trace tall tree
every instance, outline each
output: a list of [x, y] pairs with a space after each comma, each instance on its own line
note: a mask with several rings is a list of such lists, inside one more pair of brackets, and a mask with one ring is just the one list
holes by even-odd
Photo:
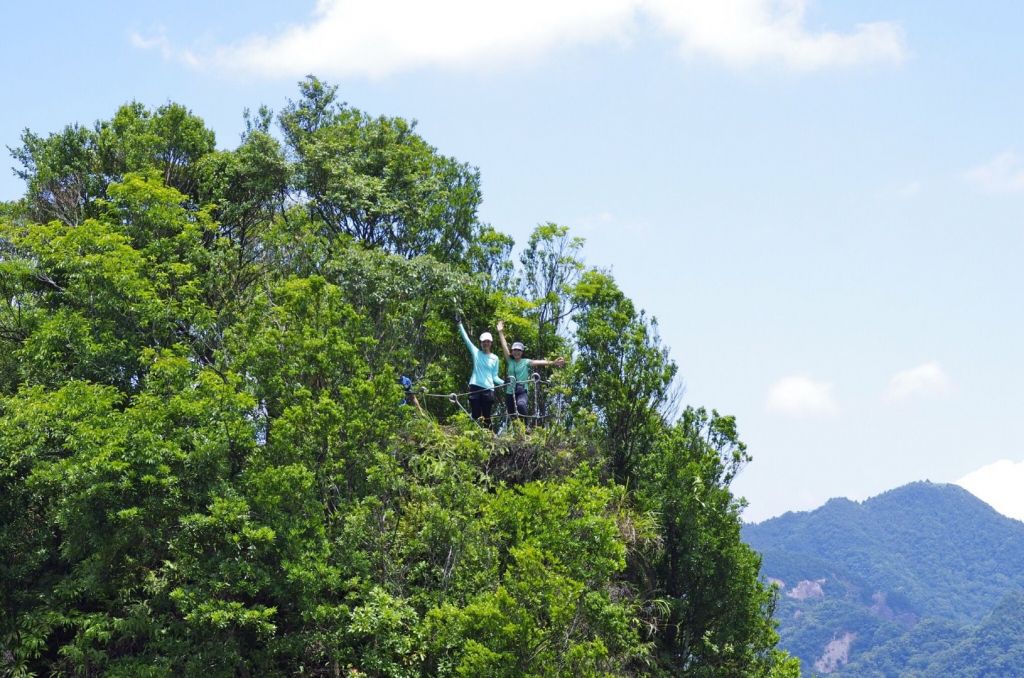
[[688, 407], [674, 427], [665, 430], [635, 464], [638, 504], [659, 517], [661, 541], [635, 561], [636, 579], [658, 594], [666, 608], [656, 643], [666, 670], [694, 676], [799, 676], [799, 664], [774, 648], [778, 640], [771, 617], [774, 607], [774, 594], [769, 585], [759, 580], [760, 556], [741, 541], [739, 513], [744, 503], [732, 495], [728, 486], [750, 458], [738, 435], [734, 418]]
[[633, 475], [636, 459], [651, 446], [665, 423], [662, 409], [670, 400], [670, 387], [678, 369], [657, 335], [657, 326], [624, 295], [610, 275], [592, 270], [584, 274], [575, 289], [573, 302], [579, 308], [574, 315], [577, 355], [572, 374], [574, 404], [577, 411], [596, 413], [615, 477], [625, 482]]
[[520, 257], [522, 276], [521, 284], [523, 295], [535, 306], [531, 314], [536, 321], [538, 340], [537, 350], [543, 355], [556, 347], [558, 336], [564, 322], [575, 310], [578, 298], [571, 293], [584, 270], [581, 254], [584, 242], [582, 238], [569, 236], [569, 228], [552, 223], [546, 223], [535, 227]]
[[120, 181], [127, 173], [154, 170], [160, 173], [165, 184], [193, 198], [198, 187], [195, 165], [200, 158], [214, 149], [214, 135], [199, 118], [179, 104], [170, 103], [150, 111], [137, 101], [121, 106], [112, 119], [97, 122], [92, 129], [75, 124], [67, 126], [60, 132], [42, 137], [26, 129], [21, 137], [22, 145], [10, 151], [20, 166], [15, 172], [28, 186], [27, 198], [33, 217], [41, 221], [57, 219], [69, 225], [77, 225], [86, 218], [97, 214], [96, 200], [105, 197], [108, 184]]
[[100, 168], [94, 132], [77, 124], [67, 126], [60, 132], [44, 138], [26, 129], [21, 136], [22, 146], [11, 150], [12, 155], [21, 167], [14, 173], [28, 184], [27, 200], [33, 218], [42, 221], [57, 219], [69, 225], [76, 225], [84, 219], [88, 206], [104, 192], [105, 181]]
[[287, 144], [297, 163], [296, 189], [308, 200], [308, 206], [330, 236], [347, 235], [368, 246], [380, 248], [407, 257], [428, 253], [444, 262], [457, 263], [480, 228], [476, 213], [480, 202], [479, 171], [440, 154], [415, 132], [415, 124], [401, 118], [373, 117], [336, 100], [336, 89], [311, 77], [301, 84], [302, 98], [289, 104], [279, 117]]

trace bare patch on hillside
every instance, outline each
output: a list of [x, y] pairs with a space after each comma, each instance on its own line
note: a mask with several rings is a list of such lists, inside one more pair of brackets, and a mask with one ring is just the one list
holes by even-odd
[[849, 651], [857, 635], [851, 632], [846, 632], [841, 636], [833, 639], [825, 646], [823, 654], [814, 662], [814, 669], [822, 673], [831, 673], [849, 662]]
[[823, 586], [827, 579], [819, 579], [814, 581], [806, 580], [801, 581], [795, 586], [785, 593], [787, 597], [797, 600], [804, 600], [816, 598], [824, 598], [824, 593]]

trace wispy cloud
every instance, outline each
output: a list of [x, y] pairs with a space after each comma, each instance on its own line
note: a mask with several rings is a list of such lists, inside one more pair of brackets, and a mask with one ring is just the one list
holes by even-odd
[[155, 35], [145, 36], [137, 32], [132, 32], [129, 37], [131, 43], [134, 47], [145, 50], [159, 50], [165, 59], [170, 59], [174, 53], [173, 47], [165, 34], [161, 32]]
[[129, 37], [130, 43], [138, 49], [159, 51], [164, 59], [170, 61], [177, 60], [194, 67], [201, 65], [199, 60], [191, 51], [175, 49], [173, 45], [162, 29], [153, 35], [146, 36], [138, 32], [132, 32]]
[[900, 402], [909, 400], [916, 397], [930, 397], [946, 395], [951, 391], [952, 386], [949, 377], [938, 363], [933, 361], [916, 367], [901, 371], [892, 376], [885, 392], [885, 399], [891, 402]]
[[[519, 64], [564, 47], [612, 41], [626, 44], [644, 24], [673, 38], [682, 54], [704, 56], [738, 67], [772, 62], [801, 71], [874, 62], [900, 62], [907, 54], [900, 26], [890, 22], [859, 23], [849, 32], [813, 31], [806, 26], [805, 13], [810, 0], [562, 0], [524, 0], [510, 5], [469, 0], [438, 0], [434, 2], [409, 2], [405, 0], [319, 0], [312, 18], [275, 34], [258, 35], [196, 55], [180, 53], [198, 64], [270, 77], [299, 77], [311, 71], [329, 77], [377, 77], [422, 68], [473, 69]], [[163, 41], [141, 38], [132, 43], [141, 48], [158, 48], [168, 58], [172, 58]]]
[[1020, 492], [1024, 484], [1024, 461], [1016, 462], [1003, 459], [975, 470], [955, 482], [1005, 515], [1024, 521], [1024, 493]]
[[1007, 150], [1000, 153], [986, 163], [967, 170], [964, 174], [966, 180], [980, 190], [990, 193], [1012, 193], [1024, 191], [1024, 164], [1021, 159], [1015, 152]]
[[785, 376], [769, 388], [766, 405], [769, 411], [795, 417], [831, 415], [838, 413], [838, 405], [832, 393], [832, 384], [814, 380], [805, 376]]

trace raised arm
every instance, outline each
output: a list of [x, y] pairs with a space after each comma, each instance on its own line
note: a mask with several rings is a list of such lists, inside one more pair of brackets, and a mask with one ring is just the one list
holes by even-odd
[[458, 325], [460, 332], [462, 338], [467, 347], [471, 354], [471, 355], [475, 356], [478, 350], [476, 346], [472, 342], [465, 329], [460, 319]]
[[503, 320], [498, 320], [496, 327], [498, 334], [502, 350], [506, 358], [511, 360], [511, 356], [504, 333], [504, 324]]

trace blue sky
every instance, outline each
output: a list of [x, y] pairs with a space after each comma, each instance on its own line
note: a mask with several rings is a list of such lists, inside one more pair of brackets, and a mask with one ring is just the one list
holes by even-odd
[[[1024, 91], [1021, 87], [1023, 6], [1012, 3], [906, 2], [815, 0], [605, 0], [521, 1], [513, 7], [466, 1], [182, 2], [6, 3], [0, 11], [4, 27], [0, 143], [14, 147], [23, 128], [47, 134], [71, 122], [90, 124], [132, 98], [152, 106], [177, 100], [205, 119], [223, 148], [236, 145], [245, 107], [283, 107], [306, 72], [338, 85], [342, 98], [367, 112], [416, 118], [422, 135], [444, 153], [480, 167], [485, 192], [481, 218], [522, 241], [537, 223], [555, 220], [587, 239], [587, 263], [611, 268], [625, 291], [656, 317], [686, 383], [685, 402], [735, 414], [754, 458], [734, 487], [749, 500], [748, 521], [816, 506], [833, 495], [861, 499], [912, 480], [958, 481], [1008, 514], [1024, 518], [1016, 490], [1024, 480], [1024, 435], [1020, 430], [1024, 283]], [[1, 174], [0, 200], [16, 199], [23, 189], [13, 174]]]

